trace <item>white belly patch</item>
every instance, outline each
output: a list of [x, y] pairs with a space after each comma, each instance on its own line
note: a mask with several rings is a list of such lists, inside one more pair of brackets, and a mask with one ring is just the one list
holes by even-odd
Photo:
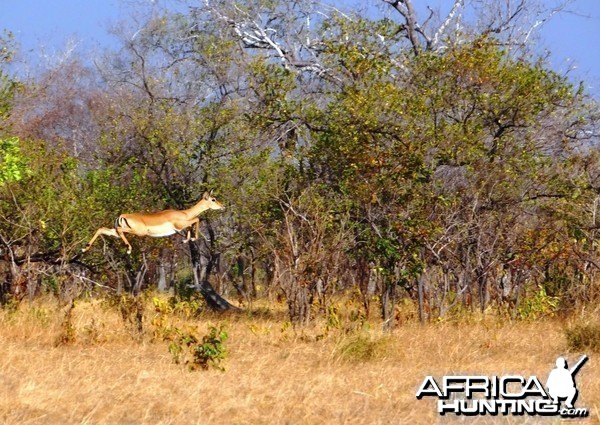
[[168, 223], [165, 223], [165, 224], [157, 226], [148, 227], [148, 235], [152, 237], [163, 237], [172, 235], [176, 233], [177, 231], [172, 224]]

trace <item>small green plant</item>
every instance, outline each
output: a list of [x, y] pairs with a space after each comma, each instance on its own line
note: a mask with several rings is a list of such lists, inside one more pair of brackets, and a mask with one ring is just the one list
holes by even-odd
[[338, 309], [334, 306], [330, 306], [327, 308], [327, 312], [326, 329], [327, 331], [331, 329], [337, 329], [341, 328], [341, 320], [339, 316]]
[[204, 308], [205, 302], [198, 294], [194, 294], [188, 298], [182, 299], [178, 299], [174, 297], [170, 298], [169, 300], [173, 313], [185, 319], [189, 319], [198, 315], [200, 311]]
[[568, 349], [575, 351], [585, 351], [600, 352], [600, 324], [596, 323], [586, 323], [584, 324], [576, 324], [565, 329], [565, 333]]
[[50, 323], [50, 312], [47, 308], [41, 307], [32, 307], [29, 313], [32, 317], [38, 321], [41, 325], [46, 326]]
[[210, 325], [208, 334], [199, 338], [197, 334], [192, 330], [185, 332], [175, 327], [175, 332], [176, 336], [169, 346], [169, 350], [176, 364], [181, 364], [182, 362], [192, 371], [200, 369], [207, 370], [211, 367], [224, 371], [224, 369], [221, 365], [221, 361], [226, 358], [227, 352], [225, 346], [225, 342], [228, 338], [228, 334], [223, 325], [218, 327]]
[[334, 306], [329, 306], [327, 309], [326, 322], [322, 334], [317, 335], [316, 340], [318, 341], [323, 339], [329, 335], [332, 330], [337, 330], [341, 328], [342, 324], [340, 317], [338, 313], [338, 309]]
[[165, 340], [170, 335], [171, 329], [167, 324], [168, 315], [172, 313], [172, 308], [170, 304], [159, 297], [155, 297], [151, 300], [154, 306], [155, 314], [151, 320], [151, 324], [154, 328], [153, 333], [153, 338]]
[[524, 320], [535, 320], [541, 317], [548, 316], [553, 316], [558, 308], [560, 301], [558, 297], [548, 295], [544, 287], [540, 285], [539, 290], [534, 295], [523, 300], [518, 309], [519, 317]]

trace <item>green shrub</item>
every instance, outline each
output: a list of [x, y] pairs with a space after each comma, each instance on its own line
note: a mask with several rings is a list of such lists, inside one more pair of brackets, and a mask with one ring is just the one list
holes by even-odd
[[519, 317], [524, 320], [534, 320], [546, 316], [553, 317], [558, 308], [560, 303], [559, 297], [548, 295], [545, 288], [540, 285], [539, 290], [531, 296], [528, 297], [523, 300], [518, 308]]
[[227, 352], [224, 343], [228, 338], [228, 334], [222, 324], [218, 327], [209, 325], [209, 333], [199, 338], [193, 330], [185, 332], [177, 328], [175, 330], [176, 336], [169, 346], [169, 350], [175, 363], [179, 364], [183, 362], [188, 366], [189, 370], [196, 370], [200, 368], [207, 371], [211, 366], [224, 372], [224, 368], [221, 365], [221, 361], [226, 358]]

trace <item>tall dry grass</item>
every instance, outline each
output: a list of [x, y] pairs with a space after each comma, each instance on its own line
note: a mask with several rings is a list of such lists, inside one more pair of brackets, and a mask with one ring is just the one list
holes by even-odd
[[[569, 352], [564, 333], [565, 323], [557, 319], [532, 322], [504, 322], [491, 318], [473, 318], [469, 321], [425, 325], [405, 324], [384, 335], [378, 323], [359, 329], [357, 323], [318, 321], [310, 328], [297, 332], [287, 325], [281, 312], [221, 317], [206, 315], [196, 318], [174, 313], [160, 315], [149, 301], [144, 303], [143, 335], [115, 308], [102, 301], [79, 301], [71, 312], [70, 322], [65, 320], [69, 306], [58, 307], [55, 301], [47, 300], [0, 312], [0, 421], [5, 424], [363, 424], [419, 424], [464, 422], [469, 423], [557, 423], [556, 420], [525, 417], [473, 418], [439, 417], [433, 399], [416, 400], [415, 393], [426, 375], [465, 374], [501, 375], [505, 374], [536, 375], [544, 381], [559, 354], [575, 360], [582, 352]], [[167, 342], [160, 337], [169, 327], [196, 328], [199, 334], [206, 332], [208, 323], [225, 323], [229, 336], [225, 373], [215, 370], [191, 372], [172, 361]], [[591, 358], [578, 375], [579, 398], [576, 406], [591, 408], [591, 416], [584, 420], [586, 424], [600, 423], [600, 353], [587, 353]]]

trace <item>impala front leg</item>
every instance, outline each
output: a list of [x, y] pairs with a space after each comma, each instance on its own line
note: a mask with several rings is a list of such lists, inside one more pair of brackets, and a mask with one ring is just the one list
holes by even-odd
[[195, 223], [195, 236], [193, 240], [195, 241], [196, 240], [199, 238], [199, 223], [200, 221], [198, 217], [196, 217], [193, 222], [192, 224], [192, 228]]
[[[196, 217], [189, 222], [187, 227], [186, 238], [183, 242], [186, 243], [190, 241], [194, 241], [198, 239], [198, 236], [199, 218]], [[195, 234], [194, 238], [191, 237], [191, 233], [193, 229], [195, 223], [196, 227]]]

